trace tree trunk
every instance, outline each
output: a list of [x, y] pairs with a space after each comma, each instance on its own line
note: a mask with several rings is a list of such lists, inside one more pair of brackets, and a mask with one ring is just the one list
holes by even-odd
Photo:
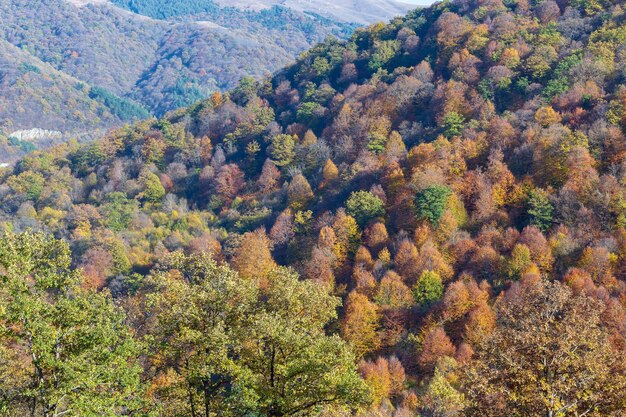
[[205, 415], [205, 417], [210, 417], [210, 398], [209, 387], [209, 383], [207, 380], [203, 380], [204, 401]]
[[197, 417], [196, 411], [195, 408], [195, 402], [193, 396], [193, 388], [191, 384], [192, 383], [188, 383], [188, 392], [190, 407], [192, 417]]

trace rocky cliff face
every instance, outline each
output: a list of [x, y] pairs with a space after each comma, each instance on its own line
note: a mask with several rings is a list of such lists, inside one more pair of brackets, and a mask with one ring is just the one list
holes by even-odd
[[13, 138], [22, 141], [35, 141], [45, 139], [59, 139], [63, 136], [62, 132], [49, 130], [38, 128], [32, 128], [34, 129], [16, 131], [10, 134], [8, 138]]

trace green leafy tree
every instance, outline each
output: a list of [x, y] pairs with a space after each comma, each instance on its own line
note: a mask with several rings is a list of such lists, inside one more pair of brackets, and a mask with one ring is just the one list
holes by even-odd
[[102, 163], [106, 159], [106, 154], [98, 142], [83, 146], [75, 152], [72, 156], [73, 169], [79, 172], [86, 173], [92, 168]]
[[286, 269], [278, 269], [272, 272], [262, 289], [259, 281], [241, 277], [226, 266], [220, 266], [204, 255], [186, 256], [179, 251], [171, 255], [147, 283], [151, 289], [148, 303], [157, 320], [149, 337], [155, 339], [152, 348], [154, 359], [164, 358], [153, 384], [157, 402], [162, 403], [165, 416], [187, 415], [206, 417], [248, 411], [253, 415], [276, 416], [308, 416], [320, 406], [358, 407], [367, 400], [367, 389], [357, 372], [353, 353], [338, 336], [326, 336], [325, 327], [329, 321], [335, 319], [339, 300], [311, 281], [300, 281], [296, 273]]
[[541, 78], [549, 72], [558, 57], [558, 54], [554, 47], [550, 45], [540, 45], [534, 49], [533, 54], [526, 59], [526, 69], [536, 78]]
[[291, 164], [295, 156], [295, 140], [292, 135], [282, 134], [274, 136], [269, 150], [272, 158], [272, 161], [276, 166], [281, 167]]
[[369, 150], [375, 154], [380, 154], [384, 152], [386, 148], [386, 146], [388, 139], [386, 135], [382, 133], [378, 132], [374, 132], [369, 135], [369, 140], [367, 146], [368, 150]]
[[385, 212], [384, 203], [380, 198], [368, 191], [357, 191], [352, 193], [346, 202], [346, 211], [361, 225], [365, 225], [370, 221], [378, 217], [383, 216]]
[[549, 200], [548, 193], [540, 189], [530, 190], [528, 197], [528, 209], [529, 223], [538, 227], [541, 231], [545, 232], [552, 226], [553, 214], [554, 209], [552, 204]]
[[329, 62], [326, 58], [322, 57], [316, 57], [311, 67], [315, 73], [317, 77], [326, 77], [332, 68]]
[[344, 407], [353, 408], [365, 405], [368, 398], [368, 389], [356, 370], [355, 357], [344, 341], [338, 336], [327, 336], [324, 329], [328, 322], [337, 318], [336, 309], [340, 303], [339, 299], [328, 294], [324, 288], [311, 281], [300, 281], [295, 273], [289, 269], [279, 268], [270, 279], [270, 285], [263, 296], [264, 301], [260, 305], [242, 355], [242, 361], [247, 370], [247, 378], [241, 387], [244, 392], [253, 391], [248, 397], [256, 397], [253, 407], [259, 415], [279, 417], [312, 415], [321, 407]]
[[444, 133], [446, 137], [450, 138], [461, 134], [464, 128], [465, 124], [465, 117], [457, 112], [453, 111], [446, 113], [443, 119], [443, 123]]
[[144, 191], [140, 195], [142, 200], [147, 202], [156, 203], [160, 202], [165, 196], [166, 192], [157, 175], [151, 172], [146, 172], [141, 176], [141, 180], [144, 187]]
[[315, 123], [323, 114], [325, 110], [323, 106], [318, 103], [314, 102], [303, 102], [298, 108], [296, 115], [298, 122], [311, 125]]
[[[147, 282], [152, 291], [148, 296], [150, 311], [155, 313], [156, 322], [149, 336], [153, 341], [150, 352], [154, 358], [164, 357], [163, 366], [158, 367], [157, 374], [163, 377], [155, 378], [154, 384], [155, 400], [163, 405], [163, 415], [170, 416], [186, 415], [208, 417], [217, 413], [224, 413], [236, 405], [229, 396], [229, 388], [241, 370], [235, 359], [240, 355], [243, 344], [243, 331], [247, 326], [247, 318], [252, 313], [258, 287], [253, 280], [243, 278], [227, 267], [217, 265], [215, 261], [205, 255], [186, 256], [181, 252], [175, 252], [168, 257]], [[172, 374], [177, 376], [171, 379], [164, 376]]]
[[240, 81], [236, 88], [230, 93], [233, 100], [234, 101], [241, 105], [244, 105], [254, 97], [257, 95], [258, 88], [257, 81], [253, 78], [249, 76], [244, 76]]
[[26, 415], [47, 417], [70, 416], [118, 416], [122, 413], [137, 412], [141, 405], [137, 398], [141, 393], [138, 362], [139, 346], [124, 323], [125, 314], [114, 305], [106, 292], [98, 293], [81, 289], [83, 278], [79, 272], [70, 270], [71, 259], [68, 244], [40, 233], [26, 233], [18, 235], [10, 234], [0, 239], [0, 355], [0, 412], [8, 416]]
[[511, 254], [511, 257], [508, 264], [508, 274], [510, 278], [515, 279], [519, 279], [527, 267], [531, 264], [532, 260], [530, 249], [526, 245], [522, 244], [516, 244]]
[[106, 199], [106, 203], [103, 208], [104, 213], [106, 218], [106, 222], [109, 228], [114, 231], [119, 231], [127, 229], [130, 225], [131, 217], [137, 208], [137, 202], [133, 200], [129, 200], [125, 194], [121, 192], [114, 192], [107, 195]]
[[452, 193], [449, 187], [442, 185], [434, 185], [429, 187], [428, 187], [418, 193], [415, 198], [415, 203], [417, 215], [419, 219], [425, 219], [435, 226], [437, 226], [445, 210], [448, 199]]
[[436, 272], [432, 271], [423, 271], [413, 288], [413, 293], [416, 303], [422, 306], [426, 306], [441, 299], [444, 289], [440, 275]]
[[16, 193], [24, 193], [30, 200], [37, 201], [45, 188], [45, 179], [39, 172], [25, 171], [14, 177], [10, 177], [7, 183]]
[[458, 378], [457, 372], [458, 365], [454, 359], [447, 356], [444, 356], [437, 361], [433, 376], [429, 383], [425, 393], [424, 406], [427, 415], [453, 417], [462, 416], [465, 405], [465, 399], [462, 393], [460, 393], [454, 383]]
[[369, 71], [375, 72], [386, 65], [390, 61], [392, 60], [397, 53], [399, 49], [399, 42], [395, 40], [389, 40], [387, 41], [377, 42], [376, 47], [372, 55], [368, 64]]

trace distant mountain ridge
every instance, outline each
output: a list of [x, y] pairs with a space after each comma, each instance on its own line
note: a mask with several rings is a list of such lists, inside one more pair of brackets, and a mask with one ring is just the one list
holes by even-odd
[[[98, 116], [88, 116], [88, 124], [99, 127], [117, 126], [125, 119], [148, 116], [141, 107], [158, 116], [168, 111], [188, 105], [217, 91], [232, 88], [244, 76], [262, 77], [277, 70], [292, 61], [295, 55], [330, 35], [344, 39], [360, 24], [385, 19], [404, 12], [407, 8], [389, 0], [357, 2], [341, 1], [331, 4], [324, 0], [310, 2], [265, 0], [246, 5], [207, 0], [190, 1], [136, 0], [8, 0], [0, 4], [0, 40], [11, 46], [4, 47], [3, 56], [17, 54], [47, 65], [64, 80], [61, 94], [79, 96], [78, 103], [98, 102], [89, 106]], [[0, 116], [5, 126], [0, 132], [7, 135], [16, 129], [45, 128], [71, 134], [84, 128], [63, 100], [49, 105], [59, 117], [54, 117], [50, 111], [22, 111], [13, 106], [7, 91], [0, 98], [4, 103]], [[4, 72], [19, 72], [19, 68], [10, 66], [18, 60], [4, 59]], [[36, 83], [29, 86], [31, 97], [47, 95], [36, 90], [43, 87]], [[113, 107], [129, 110], [124, 117], [115, 116]], [[82, 111], [79, 103], [77, 113], [90, 113]], [[22, 93], [22, 103], [29, 99]]]
[[243, 11], [258, 13], [274, 7], [281, 7], [304, 13], [312, 13], [341, 22], [367, 24], [390, 19], [396, 16], [402, 15], [415, 6], [392, 0], [340, 0], [336, 1], [324, 0], [256, 0], [252, 1], [242, 0], [136, 0], [111, 0], [112, 3], [136, 13], [159, 19], [167, 19], [175, 16], [194, 15], [200, 13], [237, 13]]
[[[304, 12], [312, 12], [341, 21], [349, 22], [372, 23], [383, 20], [387, 20], [400, 15], [404, 15], [407, 11], [416, 7], [407, 3], [390, 0], [337, 0], [333, 1], [329, 0], [258, 0], [253, 2], [244, 0], [215, 0], [222, 5], [229, 5], [235, 7], [271, 7], [277, 5]], [[252, 2], [252, 6], [248, 5]]]

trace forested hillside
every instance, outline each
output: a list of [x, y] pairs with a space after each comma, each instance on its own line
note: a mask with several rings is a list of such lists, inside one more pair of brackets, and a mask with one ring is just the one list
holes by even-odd
[[8, 415], [272, 416], [444, 416], [491, 417], [514, 416], [622, 416], [626, 411], [626, 164], [625, 2], [606, 0], [459, 0], [441, 3], [356, 32], [346, 41], [330, 39], [302, 54], [296, 63], [261, 81], [245, 77], [235, 88], [180, 110], [117, 130], [86, 146], [72, 142], [26, 156], [13, 168], [0, 171], [0, 228], [6, 232], [0, 243], [0, 359], [0, 411]]
[[[53, 67], [38, 60], [31, 55], [8, 43], [0, 40], [0, 84], [2, 91], [0, 98], [0, 108], [5, 116], [11, 111], [11, 121], [2, 120], [6, 127], [23, 126], [36, 117], [40, 119], [39, 127], [46, 129], [55, 129], [62, 125], [66, 125], [71, 128], [84, 127], [91, 128], [105, 126], [120, 121], [117, 115], [111, 113], [107, 107], [90, 97], [88, 88], [78, 80], [54, 69]], [[147, 112], [142, 116], [147, 118]]]
[[34, 127], [51, 131], [72, 131], [78, 139], [82, 133], [89, 132], [90, 136], [101, 136], [109, 127], [150, 117], [147, 111], [130, 100], [120, 97], [105, 89], [92, 87], [77, 79], [55, 69], [50, 65], [39, 60], [28, 53], [0, 39], [0, 163], [10, 163], [37, 147], [48, 147], [52, 144], [62, 142], [63, 136], [51, 140], [44, 138], [38, 140], [18, 141], [10, 137], [4, 137], [1, 133], [5, 132], [7, 136], [21, 129]]
[[[8, 0], [0, 4], [0, 38], [4, 43], [1, 71], [5, 74], [20, 73], [20, 61], [6, 57], [19, 51], [22, 61], [42, 61], [67, 79], [74, 78], [82, 82], [75, 87], [62, 87], [52, 94], [38, 82], [23, 82], [25, 91], [17, 98], [12, 90], [1, 96], [7, 105], [0, 108], [0, 123], [6, 136], [19, 129], [45, 128], [55, 119], [55, 130], [63, 132], [65, 138], [94, 133], [92, 125], [121, 126], [121, 120], [141, 119], [150, 114], [162, 115], [166, 112], [208, 97], [213, 92], [234, 87], [244, 75], [262, 78], [291, 62], [298, 53], [331, 35], [341, 38], [349, 37], [356, 25], [350, 22], [343, 22], [278, 6], [260, 10], [244, 10], [218, 6], [209, 1], [201, 2], [209, 8], [191, 7], [194, 3], [177, 4], [160, 1], [134, 1], [127, 4], [123, 2], [69, 0]], [[100, 92], [98, 102], [105, 107], [101, 113], [113, 113], [112, 119], [100, 113], [83, 125], [77, 122], [81, 115], [74, 115], [61, 96], [73, 94], [80, 89]], [[37, 110], [41, 105], [23, 106], [27, 102], [33, 103], [41, 99], [48, 108], [42, 113]], [[134, 14], [115, 5], [130, 7]]]

